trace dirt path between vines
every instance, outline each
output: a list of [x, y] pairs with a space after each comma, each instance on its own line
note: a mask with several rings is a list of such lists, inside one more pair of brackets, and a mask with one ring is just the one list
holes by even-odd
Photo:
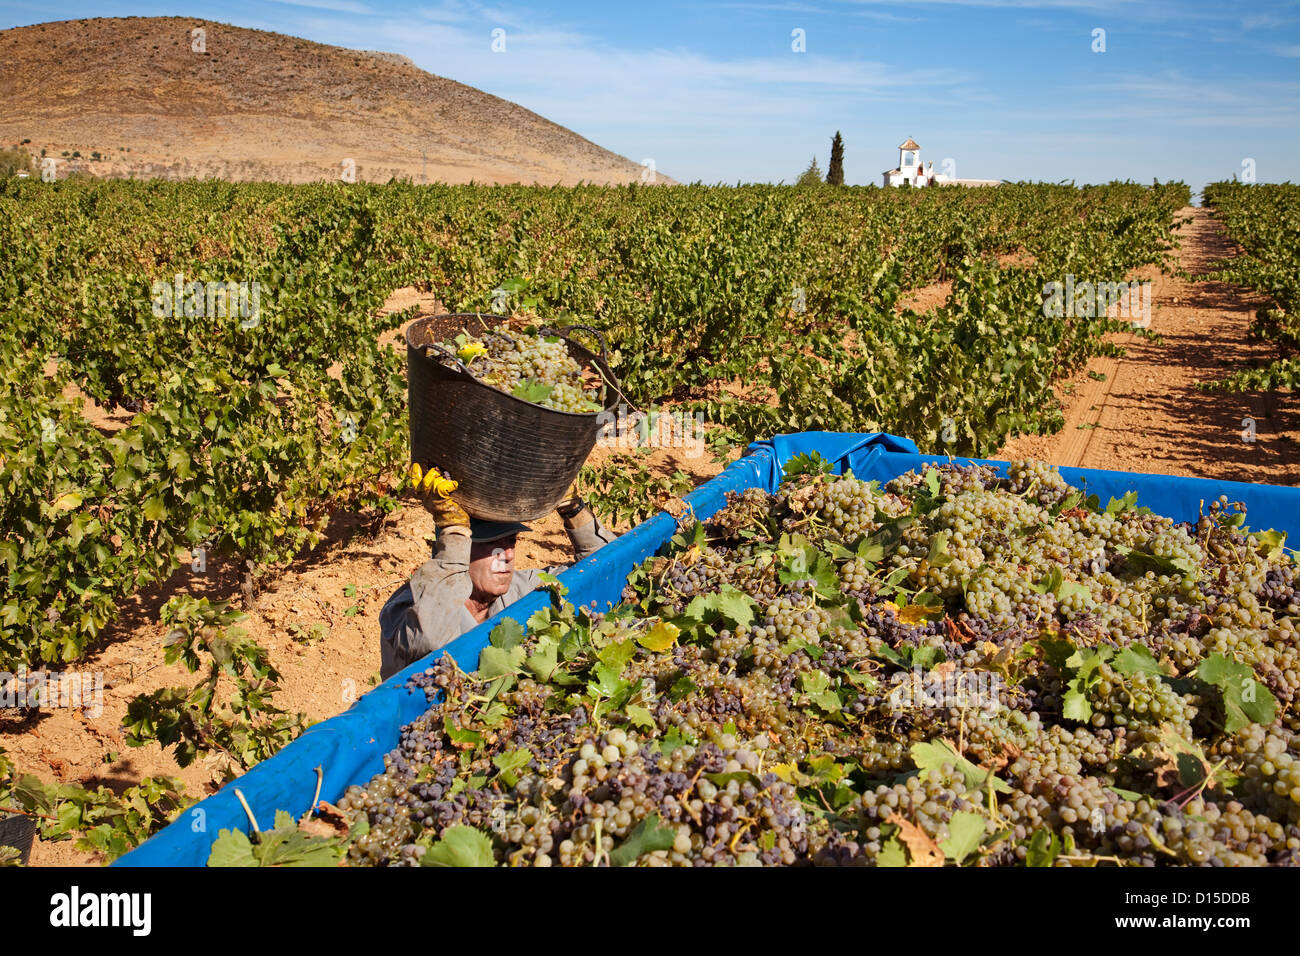
[[[1128, 351], [1122, 358], [1100, 357], [1056, 388], [1066, 416], [1065, 429], [1053, 436], [1019, 436], [1008, 441], [993, 458], [1034, 457], [1059, 465], [1292, 485], [1300, 484], [1300, 394], [1205, 392], [1195, 387], [1198, 382], [1220, 379], [1239, 369], [1267, 364], [1278, 356], [1275, 345], [1248, 340], [1247, 329], [1265, 297], [1225, 282], [1191, 282], [1147, 267], [1131, 277], [1152, 282], [1152, 330], [1164, 338], [1162, 343], [1124, 333], [1112, 339]], [[1237, 249], [1208, 210], [1188, 206], [1179, 215], [1191, 219], [1180, 228], [1179, 266], [1193, 275], [1206, 271], [1218, 261], [1233, 256]]]

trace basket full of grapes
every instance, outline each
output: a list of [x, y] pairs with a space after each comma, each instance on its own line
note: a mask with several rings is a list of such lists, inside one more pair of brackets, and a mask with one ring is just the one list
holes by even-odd
[[[473, 516], [493, 521], [530, 521], [549, 513], [563, 498], [595, 444], [602, 424], [601, 413], [615, 405], [621, 396], [616, 378], [610, 370], [601, 333], [583, 326], [560, 328], [512, 328], [507, 317], [475, 313], [423, 316], [406, 329], [412, 460], [436, 465], [460, 483], [453, 497]], [[574, 339], [579, 331], [599, 341], [599, 355]]]

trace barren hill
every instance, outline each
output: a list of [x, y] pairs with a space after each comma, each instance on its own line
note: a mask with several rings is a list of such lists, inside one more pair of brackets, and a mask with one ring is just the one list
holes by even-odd
[[431, 182], [623, 183], [641, 178], [643, 168], [518, 105], [457, 82], [425, 72], [398, 54], [344, 49], [277, 34], [189, 18], [130, 17], [62, 21], [0, 31], [0, 145], [22, 144], [39, 158], [42, 149], [59, 160], [59, 176], [77, 168], [96, 176], [208, 177], [300, 182], [341, 177], [352, 162], [357, 180], [384, 181], [396, 176]]

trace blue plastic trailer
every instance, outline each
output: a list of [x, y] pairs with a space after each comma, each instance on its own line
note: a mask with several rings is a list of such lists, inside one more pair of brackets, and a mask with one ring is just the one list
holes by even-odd
[[[262, 828], [271, 828], [277, 809], [299, 817], [310, 807], [316, 784], [316, 767], [323, 768], [321, 799], [336, 802], [351, 784], [363, 785], [383, 768], [383, 756], [397, 746], [401, 728], [427, 711], [424, 691], [407, 689], [406, 680], [429, 665], [426, 658], [392, 677], [354, 703], [346, 712], [314, 726], [272, 758], [193, 807], [137, 849], [117, 860], [117, 866], [203, 866], [220, 829], [250, 830], [249, 820], [233, 791], [237, 785]], [[745, 456], [684, 499], [699, 517], [706, 518], [725, 505], [725, 493], [755, 487], [776, 491], [786, 462], [797, 454], [815, 452], [834, 463], [836, 474], [849, 470], [860, 479], [885, 481], [929, 463], [972, 462], [994, 465], [1005, 474], [1005, 462], [920, 455], [911, 440], [886, 434], [809, 432], [780, 436], [750, 445]], [[1140, 503], [1177, 521], [1196, 520], [1203, 504], [1223, 495], [1246, 504], [1249, 527], [1287, 531], [1290, 542], [1300, 539], [1300, 487], [1292, 487], [1061, 467], [1065, 480], [1105, 500], [1136, 490]], [[662, 512], [560, 575], [572, 602], [602, 609], [619, 600], [626, 578], [643, 559], [656, 553], [676, 532], [676, 521]], [[480, 651], [489, 643], [489, 633], [506, 617], [522, 623], [549, 600], [547, 593], [534, 592], [443, 648], [466, 670], [476, 669]]]

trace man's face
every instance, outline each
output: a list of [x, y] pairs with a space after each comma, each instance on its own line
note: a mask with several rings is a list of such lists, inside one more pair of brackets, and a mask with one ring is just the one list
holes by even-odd
[[515, 540], [514, 535], [489, 542], [474, 542], [471, 547], [469, 567], [468, 571], [476, 593], [495, 597], [505, 594], [512, 582]]

